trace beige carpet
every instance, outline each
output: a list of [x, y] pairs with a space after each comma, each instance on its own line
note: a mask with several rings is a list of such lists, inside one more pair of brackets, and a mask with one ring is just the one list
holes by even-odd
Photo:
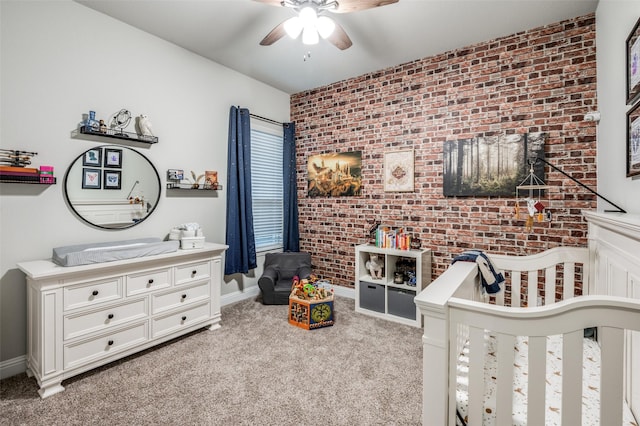
[[421, 415], [422, 373], [421, 329], [398, 324], [355, 313], [353, 299], [335, 298], [335, 326], [309, 331], [287, 324], [287, 306], [265, 306], [253, 299], [222, 307], [222, 328], [214, 331], [203, 330], [63, 382], [66, 391], [43, 400], [38, 396], [36, 380], [23, 374], [0, 381], [0, 425], [324, 425], [419, 425]]

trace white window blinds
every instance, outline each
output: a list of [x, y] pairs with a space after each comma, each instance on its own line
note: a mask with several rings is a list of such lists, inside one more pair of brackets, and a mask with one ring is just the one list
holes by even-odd
[[281, 248], [283, 241], [283, 135], [251, 128], [251, 159], [253, 214], [256, 251], [262, 251]]

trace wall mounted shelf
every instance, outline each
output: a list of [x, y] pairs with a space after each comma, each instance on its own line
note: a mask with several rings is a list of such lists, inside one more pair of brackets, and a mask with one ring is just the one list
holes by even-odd
[[153, 144], [158, 143], [158, 137], [154, 136], [145, 136], [130, 132], [118, 131], [111, 129], [106, 130], [106, 132], [95, 131], [82, 125], [80, 128], [72, 131], [71, 136], [75, 138], [90, 140], [95, 141], [99, 141], [104, 138], [111, 139], [116, 139], [126, 141]]
[[13, 180], [7, 179], [0, 179], [0, 183], [22, 184], [37, 185], [54, 185], [58, 182], [57, 181], [55, 177], [53, 182], [48, 182], [28, 181]]
[[204, 191], [215, 191], [222, 190], [222, 185], [218, 184], [213, 188], [206, 186], [206, 187], [201, 183], [198, 188], [194, 188], [192, 184], [188, 183], [184, 184], [171, 183], [167, 183], [167, 190], [181, 190]]

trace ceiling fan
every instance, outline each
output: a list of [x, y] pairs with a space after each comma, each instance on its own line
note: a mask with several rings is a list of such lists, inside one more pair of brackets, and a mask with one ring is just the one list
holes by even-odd
[[296, 11], [297, 15], [277, 25], [259, 44], [266, 46], [271, 45], [287, 34], [295, 40], [301, 33], [303, 43], [309, 45], [318, 43], [320, 37], [327, 40], [341, 50], [345, 50], [352, 45], [352, 41], [342, 27], [328, 16], [324, 14], [326, 11], [334, 13], [349, 13], [396, 3], [400, 0], [342, 0], [338, 1], [330, 0], [254, 0], [262, 3], [291, 8]]

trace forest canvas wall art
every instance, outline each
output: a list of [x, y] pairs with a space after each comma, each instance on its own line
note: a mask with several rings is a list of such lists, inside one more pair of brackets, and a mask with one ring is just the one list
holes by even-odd
[[[538, 133], [515, 134], [457, 140], [444, 142], [443, 181], [443, 190], [444, 196], [516, 196], [516, 188], [527, 176], [529, 172], [529, 159], [544, 158], [544, 146], [547, 133]], [[538, 162], [534, 168], [534, 173], [540, 180], [544, 181], [544, 164]]]

